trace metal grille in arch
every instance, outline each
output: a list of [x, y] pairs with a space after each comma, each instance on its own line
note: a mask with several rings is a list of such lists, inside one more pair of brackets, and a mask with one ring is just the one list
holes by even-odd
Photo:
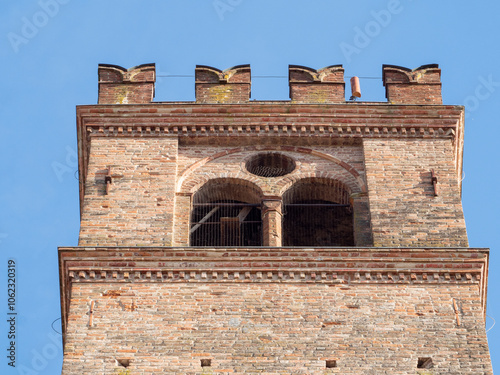
[[190, 246], [242, 246], [249, 247], [262, 245], [262, 230], [261, 207], [260, 199], [248, 187], [224, 181], [214, 181], [206, 184], [194, 195], [190, 229]]

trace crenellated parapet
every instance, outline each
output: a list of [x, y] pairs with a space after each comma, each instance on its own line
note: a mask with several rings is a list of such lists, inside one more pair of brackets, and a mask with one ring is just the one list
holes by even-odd
[[292, 102], [301, 103], [340, 103], [345, 102], [345, 93], [344, 70], [342, 65], [333, 65], [317, 70], [307, 67], [296, 65], [289, 65], [289, 77], [290, 97]]
[[156, 76], [155, 71], [155, 64], [144, 64], [128, 69], [116, 65], [100, 64], [98, 68], [99, 84], [99, 89], [98, 104], [141, 104], [153, 102], [155, 87], [154, 85]]
[[436, 63], [422, 66], [413, 70], [399, 66], [387, 65], [383, 65], [383, 83], [386, 89], [386, 97], [391, 104], [442, 104], [441, 85], [441, 79], [440, 81], [441, 71]]
[[[155, 64], [144, 64], [128, 69], [116, 65], [100, 64], [98, 69], [99, 79], [99, 93], [98, 104], [144, 104], [153, 102], [155, 90]], [[389, 104], [415, 104], [419, 105], [432, 104], [442, 104], [440, 70], [437, 64], [429, 64], [412, 70], [404, 67], [384, 64], [382, 78]], [[195, 85], [196, 103], [205, 104], [226, 104], [249, 103], [251, 94], [251, 65], [245, 64], [222, 70], [209, 66], [197, 65], [195, 71]], [[333, 65], [317, 70], [308, 67], [296, 65], [289, 65], [289, 95], [292, 103], [323, 104], [346, 103], [345, 94], [344, 69], [341, 65]]]
[[197, 65], [195, 71], [195, 80], [196, 102], [201, 103], [242, 103], [250, 101], [251, 89], [251, 72], [250, 65], [246, 64], [232, 67], [223, 71], [209, 66]]

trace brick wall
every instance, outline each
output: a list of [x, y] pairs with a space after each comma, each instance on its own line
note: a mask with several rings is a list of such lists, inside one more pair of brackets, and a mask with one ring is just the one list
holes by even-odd
[[[345, 169], [345, 165], [352, 167], [363, 177], [363, 155], [361, 145], [318, 146], [313, 149], [289, 146], [243, 147], [227, 147], [208, 145], [178, 145], [177, 137], [159, 138], [116, 138], [94, 137], [92, 141], [81, 224], [80, 246], [97, 245], [127, 245], [184, 246], [189, 244], [189, 221], [191, 206], [190, 196], [211, 179], [230, 179], [243, 181], [258, 190], [262, 200], [266, 197], [281, 197], [294, 182], [311, 177], [342, 181], [357, 200], [362, 189], [355, 177]], [[244, 163], [254, 154], [271, 150], [278, 151], [293, 158], [297, 168], [291, 173], [281, 177], [271, 178], [260, 177], [248, 172]], [[371, 245], [368, 211], [359, 216], [360, 220], [355, 233], [366, 233], [356, 244]], [[111, 172], [112, 182], [107, 195], [105, 180], [108, 166]], [[334, 162], [326, 157], [342, 160], [343, 166]]]
[[[142, 139], [126, 138], [107, 138], [95, 137], [92, 141], [85, 195], [82, 213], [79, 244], [86, 245], [108, 244], [113, 245], [145, 245], [152, 244], [168, 246], [172, 245], [174, 208], [175, 177], [177, 169], [177, 138]], [[105, 176], [109, 166], [112, 178], [108, 194], [106, 192]]]
[[[431, 140], [427, 139], [411, 140], [388, 140], [363, 139], [367, 182], [368, 186], [372, 228], [375, 246], [412, 246], [416, 247], [431, 246], [468, 246], [465, 224], [461, 203], [459, 187], [456, 180], [456, 172], [453, 156], [453, 146], [451, 140]], [[431, 177], [432, 168], [437, 176], [437, 196], [435, 196]]]
[[[304, 147], [282, 146], [233, 146], [181, 143], [176, 136], [152, 138], [126, 138], [93, 137], [81, 226], [80, 245], [187, 245], [191, 197], [205, 182], [215, 178], [232, 178], [246, 181], [260, 191], [262, 196], [280, 196], [295, 182], [303, 178], [314, 177], [328, 178], [341, 181], [348, 186], [356, 204], [355, 231], [361, 235], [356, 242], [359, 246], [370, 245], [372, 229], [375, 246], [467, 246], [467, 239], [460, 197], [452, 140], [426, 139], [401, 140], [391, 139], [363, 139], [363, 146], [348, 145]], [[298, 166], [293, 172], [285, 176], [270, 179], [247, 173], [244, 162], [258, 152], [278, 151], [293, 158]], [[358, 179], [346, 169], [346, 165], [353, 168], [361, 181], [365, 180], [365, 164], [369, 196], [363, 195]], [[111, 167], [112, 183], [106, 196], [104, 178], [108, 167]], [[437, 179], [437, 196], [435, 196], [431, 178], [431, 170], [435, 171]]]
[[[73, 284], [62, 375], [78, 375], [83, 373], [115, 374], [124, 369], [115, 363], [115, 359], [131, 359], [130, 374], [249, 374], [282, 374], [286, 373], [309, 374], [442, 374], [492, 374], [481, 308], [475, 285], [394, 285], [382, 287], [378, 285], [336, 285], [269, 283], [261, 284], [243, 283], [194, 285], [187, 283], [163, 284], [154, 283], [136, 284]], [[431, 370], [417, 369], [417, 360], [422, 357], [431, 357], [434, 366]], [[200, 359], [212, 359], [210, 371], [200, 367]], [[325, 360], [337, 360], [337, 368], [325, 369]], [[89, 326], [90, 301], [94, 302], [92, 327]], [[459, 307], [459, 327], [453, 304], [453, 297]]]

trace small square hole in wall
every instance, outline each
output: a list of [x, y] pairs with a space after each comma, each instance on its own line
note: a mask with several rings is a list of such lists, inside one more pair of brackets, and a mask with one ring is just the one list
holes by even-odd
[[433, 366], [432, 358], [428, 357], [420, 357], [419, 359], [418, 357], [417, 368], [421, 368], [425, 369], [432, 368]]
[[201, 359], [201, 367], [210, 367], [211, 365], [211, 359]]
[[326, 360], [326, 368], [336, 368], [337, 366], [337, 360]]
[[117, 365], [118, 365], [125, 368], [129, 367], [131, 360], [129, 359], [116, 359], [116, 361]]

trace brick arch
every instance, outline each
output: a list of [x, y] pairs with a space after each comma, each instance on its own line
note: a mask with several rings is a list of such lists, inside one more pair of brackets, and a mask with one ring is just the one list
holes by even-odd
[[[197, 176], [192, 173], [197, 169], [202, 167], [206, 164], [215, 159], [229, 155], [235, 153], [244, 151], [244, 148], [236, 148], [234, 149], [227, 150], [220, 152], [218, 152], [212, 155], [199, 160], [189, 166], [181, 172], [176, 191], [183, 193], [192, 193], [198, 189], [199, 187], [210, 179], [222, 177], [212, 173], [206, 176]], [[237, 178], [241, 178], [238, 176], [231, 176]]]
[[349, 197], [353, 192], [349, 186], [339, 179], [334, 179], [326, 177], [306, 177], [294, 181], [292, 184], [287, 184], [287, 188], [279, 193], [285, 199], [288, 193], [295, 187], [303, 183], [308, 184], [313, 184], [321, 190], [316, 198], [324, 200], [333, 201], [343, 204], [349, 204]]
[[[277, 151], [294, 152], [312, 155], [329, 161], [336, 164], [345, 170], [350, 177], [346, 178], [347, 176], [343, 178], [337, 174], [334, 176], [325, 172], [309, 173], [298, 173], [291, 177], [286, 177], [277, 184], [286, 187], [279, 190], [282, 192], [296, 180], [308, 177], [324, 177], [340, 179], [351, 188], [352, 192], [367, 192], [367, 187], [363, 178], [354, 167], [335, 157], [319, 151], [303, 147], [287, 146], [246, 146], [225, 150], [199, 160], [189, 166], [181, 172], [176, 191], [179, 193], [192, 193], [204, 183], [213, 178], [226, 177], [237, 178], [249, 181], [257, 185], [260, 183], [260, 179], [249, 176], [240, 172], [232, 174], [226, 174], [222, 176], [212, 173], [201, 176], [194, 175], [193, 172], [211, 161], [231, 154], [252, 151], [258, 152], [271, 151]], [[343, 181], [354, 179], [354, 182]]]
[[263, 190], [256, 184], [246, 179], [231, 177], [218, 177], [216, 178], [211, 178], [200, 186], [197, 186], [196, 193], [200, 192], [206, 187], [208, 191], [212, 190], [212, 186], [221, 186], [225, 185], [232, 188], [232, 190], [227, 192], [228, 197], [225, 199], [233, 199], [241, 201], [248, 201], [248, 203], [259, 203], [263, 195]]
[[364, 192], [364, 186], [359, 186], [358, 179], [356, 179], [346, 171], [339, 173], [327, 173], [318, 171], [316, 172], [305, 172], [292, 175], [282, 180], [277, 185], [278, 193], [281, 197], [290, 187], [299, 182], [309, 180], [313, 180], [328, 181], [328, 183], [340, 183], [345, 186], [347, 191], [351, 194]]
[[[283, 210], [282, 233], [283, 246], [354, 246], [353, 206], [350, 198], [353, 191], [339, 179], [334, 179], [322, 177], [307, 177], [297, 181], [288, 188], [282, 195]], [[331, 206], [332, 202], [342, 206]], [[294, 206], [298, 203], [302, 206]]]
[[242, 185], [252, 189], [259, 192], [260, 196], [264, 195], [263, 194], [263, 190], [260, 184], [260, 180], [256, 177], [252, 177], [240, 171], [236, 173], [226, 173], [222, 174], [210, 173], [202, 175], [193, 175], [192, 178], [187, 179], [182, 186], [180, 192], [188, 194], [193, 194], [199, 190], [202, 186], [211, 181], [215, 181], [232, 183], [238, 185]]

